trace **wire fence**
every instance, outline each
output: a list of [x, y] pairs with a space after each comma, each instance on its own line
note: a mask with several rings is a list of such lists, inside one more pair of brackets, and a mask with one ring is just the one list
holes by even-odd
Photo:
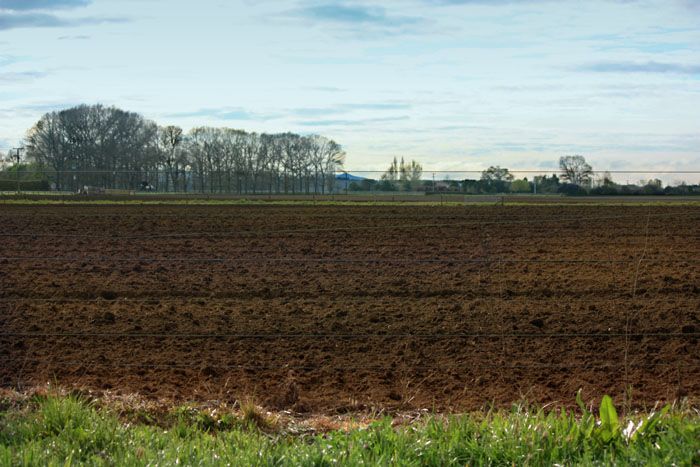
[[[62, 367], [125, 368], [149, 368], [166, 370], [181, 369], [208, 369], [271, 370], [269, 371], [289, 370], [355, 371], [359, 370], [376, 371], [385, 371], [402, 369], [400, 364], [379, 365], [347, 364], [341, 366], [332, 364], [298, 365], [291, 364], [271, 365], [238, 364], [230, 365], [211, 362], [203, 362], [172, 364], [149, 363], [143, 362], [115, 362], [95, 360], [75, 360], [25, 359], [23, 363], [46, 363], [52, 366]], [[447, 370], [469, 372], [481, 369], [492, 369], [496, 370], [511, 369], [536, 370], [553, 369], [564, 370], [579, 369], [608, 370], [619, 370], [626, 367], [643, 369], [660, 368], [685, 369], [693, 369], [700, 368], [700, 362], [674, 362], [632, 363], [627, 364], [615, 363], [604, 364], [582, 363], [572, 363], [556, 364], [552, 363], [526, 364], [511, 364], [494, 362], [486, 363], [469, 362], [464, 364], [434, 364], [430, 365], [412, 364], [406, 365], [406, 369], [424, 371], [441, 372]]]
[[681, 338], [694, 339], [700, 336], [700, 332], [664, 332], [628, 333], [618, 331], [612, 332], [527, 333], [383, 333], [238, 333], [135, 333], [113, 332], [0, 332], [0, 339], [11, 337], [36, 338], [54, 337], [107, 338], [123, 338], [146, 339], [150, 338], [167, 339], [272, 339], [362, 339], [374, 338], [391, 339], [401, 338], [430, 339], [498, 339], [503, 338], [526, 339], [565, 339], [586, 338], [605, 339], [628, 338]]
[[414, 259], [392, 258], [361, 258], [349, 259], [327, 258], [272, 258], [268, 257], [248, 258], [206, 258], [202, 257], [162, 258], [127, 257], [109, 257], [105, 256], [97, 257], [86, 256], [66, 257], [34, 256], [20, 256], [18, 257], [0, 257], [0, 261], [35, 262], [53, 262], [70, 263], [81, 262], [176, 263], [285, 263], [344, 264], [366, 264], [371, 263], [398, 264], [540, 264], [637, 264], [641, 262], [646, 263], [699, 263], [700, 259], [692, 258], [675, 259], [661, 258], [623, 259], [578, 259], [574, 258], [554, 259], [529, 259], [495, 258], [447, 259]]
[[[157, 306], [167, 304], [181, 304], [206, 306], [210, 304], [234, 304], [249, 301], [251, 296], [245, 295], [239, 296], [219, 295], [206, 291], [199, 295], [190, 291], [184, 292], [180, 296], [170, 291], [157, 291], [135, 292], [131, 296], [127, 290], [124, 294], [115, 293], [107, 298], [103, 297], [100, 291], [89, 292], [86, 296], [79, 297], [53, 293], [45, 297], [35, 297], [39, 293], [36, 289], [22, 290], [23, 296], [0, 297], [0, 303], [17, 304], [99, 304], [103, 307], [111, 305], [148, 305]], [[593, 293], [585, 296], [565, 295], [557, 296], [558, 300], [566, 300], [566, 304], [577, 305], [585, 304], [589, 305], [604, 304], [624, 305], [653, 304], [655, 299], [647, 297], [632, 297], [630, 292], [619, 290], [619, 296], [601, 298]], [[539, 306], [553, 302], [551, 297], [542, 298], [523, 295], [509, 295], [501, 297], [504, 304], [516, 304], [520, 302], [528, 302]], [[336, 294], [348, 303], [376, 300], [382, 295], [367, 293], [361, 295], [349, 293]], [[658, 300], [674, 304], [700, 301], [700, 297], [681, 296], [657, 298]], [[475, 299], [482, 296], [490, 298], [491, 294], [484, 292], [477, 295], [470, 291], [456, 290], [451, 295]], [[420, 289], [416, 295], [406, 292], [402, 297], [415, 299], [423, 297], [432, 298], [432, 296]], [[312, 300], [326, 298], [322, 293], [317, 295], [303, 297], [308, 305], [313, 304]], [[300, 294], [287, 294], [266, 299], [275, 300], [286, 297], [296, 297]], [[433, 296], [447, 296], [442, 290]], [[394, 295], [387, 293], [384, 296], [394, 299]], [[87, 294], [84, 292], [79, 292], [74, 295]], [[481, 314], [488, 310], [480, 309]], [[266, 300], [265, 296], [259, 299]], [[5, 293], [11, 292], [6, 289]]]
[[[59, 170], [21, 167], [7, 171], [0, 171], [0, 191], [17, 192], [47, 191], [96, 195], [177, 194], [181, 196], [196, 195], [225, 195], [250, 196], [281, 195], [382, 194], [403, 193], [426, 194], [444, 193], [463, 194], [524, 193], [568, 193], [564, 176], [560, 169], [513, 169], [494, 178], [484, 170], [425, 169], [417, 173], [390, 173], [386, 171], [362, 168], [320, 171], [312, 167], [275, 172], [264, 168], [192, 169], [179, 170], [176, 174], [164, 167], [153, 166], [135, 170], [116, 168], [105, 169], [97, 168], [64, 167]], [[579, 185], [598, 194], [695, 194], [700, 195], [700, 170], [635, 169], [631, 170], [597, 170], [590, 172]]]

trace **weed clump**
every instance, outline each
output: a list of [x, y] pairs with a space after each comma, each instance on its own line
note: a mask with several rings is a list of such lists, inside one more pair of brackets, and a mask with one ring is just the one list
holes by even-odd
[[263, 431], [273, 431], [277, 425], [277, 420], [272, 415], [268, 414], [260, 407], [250, 400], [245, 400], [240, 405], [240, 407], [243, 423], [249, 427], [254, 427]]

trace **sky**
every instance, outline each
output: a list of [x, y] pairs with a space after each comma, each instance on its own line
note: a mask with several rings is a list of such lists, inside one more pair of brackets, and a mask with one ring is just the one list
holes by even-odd
[[560, 155], [583, 154], [595, 169], [700, 170], [700, 0], [395, 0], [380, 2], [313, 0], [197, 0], [0, 0], [0, 151], [20, 144], [25, 133], [44, 113], [83, 103], [112, 105], [141, 114], [162, 124], [176, 124], [187, 130], [195, 126], [224, 126], [260, 132], [292, 132], [324, 135], [342, 144], [347, 153], [346, 167], [357, 170], [384, 170], [393, 156], [419, 160], [428, 170], [477, 170], [493, 165], [524, 169], [555, 168]]

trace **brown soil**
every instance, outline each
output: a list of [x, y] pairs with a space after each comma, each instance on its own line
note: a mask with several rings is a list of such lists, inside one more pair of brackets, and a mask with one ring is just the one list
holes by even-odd
[[271, 408], [330, 413], [377, 407], [392, 409], [422, 408], [461, 411], [525, 400], [536, 403], [571, 404], [579, 387], [591, 398], [607, 393], [621, 400], [628, 387], [634, 407], [652, 406], [656, 401], [686, 398], [697, 405], [700, 388], [700, 211], [696, 206], [483, 206], [457, 207], [352, 206], [4, 206], [0, 210], [0, 379], [5, 387], [25, 387], [49, 382], [101, 391], [137, 392], [147, 397], [230, 401], [251, 398]]

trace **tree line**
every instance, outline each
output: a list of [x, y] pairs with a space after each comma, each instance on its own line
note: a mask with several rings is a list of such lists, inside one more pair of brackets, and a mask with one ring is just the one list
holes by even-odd
[[442, 180], [422, 179], [422, 165], [415, 161], [405, 162], [403, 158], [398, 164], [396, 157], [379, 180], [366, 179], [349, 183], [348, 191], [404, 191], [449, 192], [467, 194], [536, 193], [543, 194], [560, 194], [572, 196], [589, 195], [683, 195], [700, 194], [700, 186], [680, 183], [675, 186], [665, 186], [660, 179], [643, 180], [633, 184], [621, 184], [614, 182], [610, 172], [600, 172], [597, 177], [592, 167], [582, 155], [566, 155], [559, 159], [559, 173], [548, 175], [536, 175], [529, 180], [528, 178], [516, 179], [508, 168], [492, 166], [482, 172], [480, 179]]
[[249, 132], [228, 128], [196, 127], [185, 133], [179, 126], [161, 126], [137, 113], [100, 105], [81, 105], [67, 109], [46, 113], [28, 130], [25, 142], [25, 164], [12, 164], [9, 169], [0, 167], [0, 190], [39, 190], [77, 191], [87, 186], [111, 189], [244, 194], [273, 193], [327, 193], [335, 191], [396, 191], [455, 192], [468, 194], [523, 193], [558, 193], [567, 195], [666, 194], [700, 194], [700, 186], [694, 185], [665, 186], [657, 179], [642, 181], [637, 184], [616, 184], [608, 172], [596, 177], [591, 165], [579, 154], [559, 158], [559, 174], [537, 176], [517, 180], [507, 168], [492, 166], [482, 172], [480, 179], [446, 180], [425, 179], [420, 162], [394, 158], [385, 173], [377, 180], [346, 175], [338, 181], [335, 174], [344, 166], [345, 152], [339, 143], [319, 135], [299, 135], [291, 132], [273, 134]]
[[137, 113], [100, 105], [81, 105], [69, 109], [46, 113], [28, 132], [26, 138], [26, 159], [34, 168], [44, 172], [57, 190], [76, 190], [88, 185], [111, 189], [155, 189], [159, 191], [223, 193], [257, 193], [261, 192], [292, 193], [323, 193], [334, 188], [334, 174], [344, 163], [345, 153], [339, 143], [319, 135], [304, 136], [288, 132], [276, 134], [258, 133], [228, 128], [197, 127], [186, 133], [178, 126], [161, 126]]

